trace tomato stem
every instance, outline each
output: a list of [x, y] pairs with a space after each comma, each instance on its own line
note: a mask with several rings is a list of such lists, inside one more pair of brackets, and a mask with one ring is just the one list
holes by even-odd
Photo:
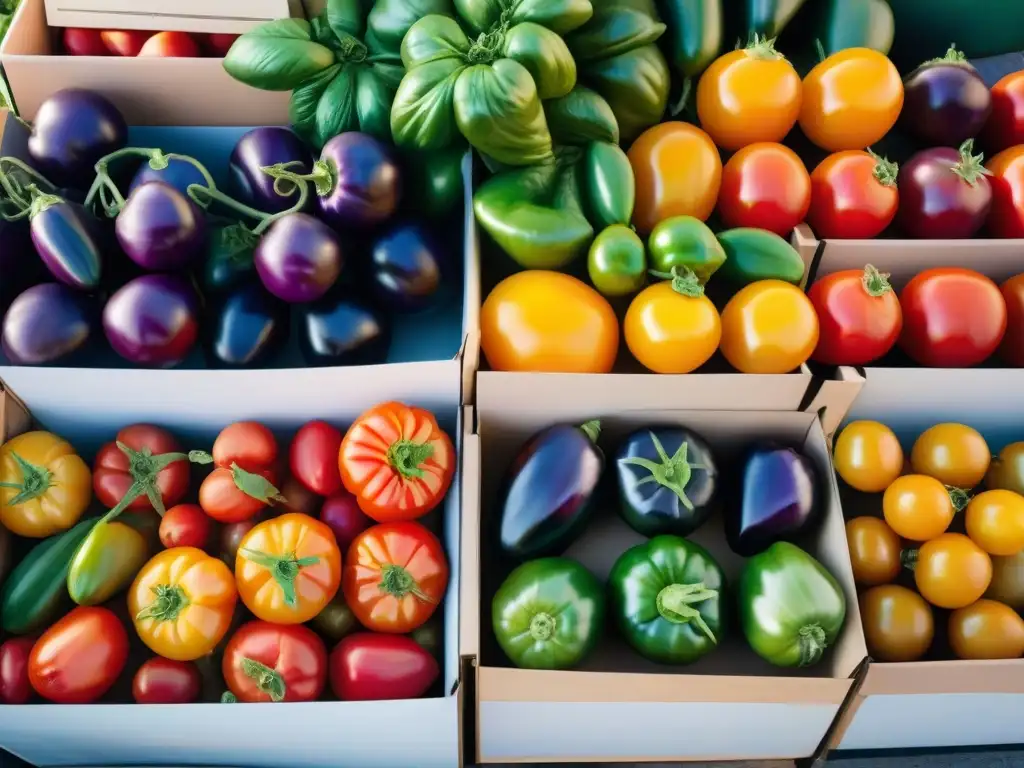
[[687, 510], [693, 511], [694, 507], [685, 492], [694, 469], [706, 469], [705, 465], [689, 463], [687, 456], [689, 445], [685, 439], [672, 457], [668, 455], [655, 433], [650, 431], [649, 435], [661, 463], [642, 457], [629, 457], [621, 459], [621, 463], [638, 466], [648, 471], [649, 475], [638, 481], [637, 485], [654, 482], [674, 493]]
[[657, 278], [663, 280], [670, 280], [672, 290], [681, 295], [692, 298], [698, 298], [704, 295], [704, 289], [699, 279], [694, 271], [687, 267], [673, 266], [669, 273], [660, 272], [652, 270], [648, 273]]
[[159, 474], [173, 462], [190, 460], [190, 455], [178, 452], [153, 455], [151, 449], [145, 448], [137, 451], [117, 440], [116, 445], [129, 459], [129, 473], [133, 479], [133, 483], [118, 503], [101, 519], [104, 523], [117, 517], [140, 496], [145, 495], [149, 500], [154, 510], [162, 517], [166, 510], [158, 483]]
[[17, 506], [26, 502], [41, 497], [53, 484], [53, 473], [45, 467], [33, 464], [11, 450], [10, 455], [22, 473], [21, 483], [0, 483], [0, 487], [15, 489], [20, 491], [6, 502], [7, 506]]
[[421, 465], [432, 457], [434, 452], [433, 446], [428, 443], [420, 443], [409, 440], [403, 439], [395, 442], [388, 449], [387, 458], [390, 466], [394, 469], [404, 478], [423, 478], [425, 474]]
[[557, 627], [556, 619], [547, 613], [542, 612], [536, 614], [531, 618], [529, 630], [531, 636], [534, 640], [541, 641], [548, 641], [554, 634]]
[[910, 549], [901, 551], [900, 556], [901, 565], [908, 570], [913, 572], [916, 568], [917, 563], [919, 556], [919, 549]]
[[221, 695], [220, 699], [220, 703], [238, 703], [238, 700], [234, 693], [230, 691], [224, 691]]
[[745, 49], [747, 56], [758, 60], [765, 61], [784, 60], [785, 56], [775, 49], [775, 38], [761, 37], [755, 34], [752, 41]]
[[274, 702], [282, 702], [286, 695], [286, 684], [282, 675], [274, 669], [258, 661], [246, 657], [241, 660], [241, 667], [243, 674], [253, 680], [260, 691], [268, 696]]
[[866, 150], [875, 162], [875, 166], [873, 170], [873, 176], [882, 185], [888, 187], [893, 187], [897, 185], [899, 169], [898, 164], [884, 157], [877, 155], [870, 147]]
[[302, 568], [320, 563], [319, 557], [314, 556], [302, 558], [297, 558], [294, 552], [282, 555], [274, 555], [259, 551], [243, 548], [238, 552], [249, 561], [266, 568], [270, 571], [275, 581], [282, 590], [285, 604], [294, 608], [298, 603], [294, 583]]
[[798, 631], [800, 654], [799, 666], [803, 667], [813, 665], [819, 661], [827, 647], [825, 631], [817, 624], [812, 624], [803, 627]]
[[963, 511], [967, 506], [971, 498], [969, 491], [953, 486], [946, 485], [945, 487], [955, 511], [958, 513]]
[[661, 617], [674, 624], [683, 624], [692, 622], [713, 642], [717, 643], [716, 637], [699, 612], [693, 605], [711, 599], [717, 599], [719, 595], [718, 591], [707, 588], [703, 582], [688, 584], [670, 584], [661, 589], [656, 598], [656, 608]]
[[952, 171], [973, 187], [982, 176], [992, 175], [990, 171], [983, 166], [984, 154], [973, 155], [974, 139], [968, 139], [961, 144], [959, 149], [960, 161], [952, 167]]
[[866, 292], [873, 297], [879, 297], [891, 291], [892, 287], [888, 280], [890, 273], [883, 273], [878, 270], [873, 265], [867, 264], [862, 277], [862, 284]]
[[974, 68], [970, 64], [965, 53], [957, 50], [955, 43], [951, 43], [944, 56], [926, 61], [920, 66], [925, 66], [939, 64], [953, 64]]
[[150, 618], [156, 622], [175, 621], [183, 610], [191, 603], [181, 586], [164, 584], [158, 584], [151, 588], [156, 597], [154, 601], [136, 615], [135, 620], [140, 621]]
[[378, 585], [380, 590], [399, 600], [410, 594], [424, 602], [434, 604], [434, 600], [421, 591], [415, 579], [406, 568], [393, 564], [384, 564], [381, 569], [382, 578]]
[[600, 420], [590, 420], [580, 425], [579, 429], [593, 442], [596, 443], [600, 434], [601, 425]]
[[285, 498], [271, 482], [261, 475], [249, 472], [239, 467], [237, 463], [232, 463], [231, 468], [233, 480], [237, 488], [245, 494], [269, 506], [272, 502], [287, 502]]

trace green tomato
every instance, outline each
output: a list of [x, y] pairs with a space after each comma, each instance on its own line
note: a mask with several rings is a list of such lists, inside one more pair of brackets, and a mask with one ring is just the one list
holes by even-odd
[[661, 222], [652, 231], [648, 241], [651, 258], [652, 270], [669, 275], [674, 268], [687, 268], [693, 271], [703, 286], [726, 261], [726, 252], [709, 227], [701, 220], [691, 216], [675, 216]]
[[71, 560], [67, 578], [68, 593], [77, 605], [97, 605], [105, 602], [129, 585], [149, 558], [148, 546], [143, 534], [130, 525], [116, 521], [106, 522], [102, 521], [95, 525], [79, 546]]
[[617, 144], [606, 142], [592, 142], [588, 147], [581, 161], [584, 169], [585, 193], [590, 221], [598, 228], [604, 228], [615, 224], [628, 225], [632, 218], [635, 201], [635, 177], [627, 155]]
[[820, 661], [826, 649], [834, 644], [843, 626], [846, 613], [846, 600], [843, 590], [834, 577], [815, 559], [798, 547], [788, 542], [778, 542], [747, 561], [739, 583], [739, 614], [744, 633], [752, 649], [770, 663], [783, 667], [806, 667]]
[[708, 552], [695, 543], [674, 535], [659, 535], [626, 551], [614, 565], [609, 578], [609, 597], [615, 619], [623, 636], [644, 657], [665, 664], [690, 664], [717, 647], [725, 634], [725, 577], [721, 568]]
[[718, 239], [726, 254], [726, 260], [719, 273], [722, 278], [739, 287], [763, 280], [775, 279], [797, 285], [803, 280], [804, 264], [799, 254], [785, 239], [774, 233], [754, 228], [737, 228], [719, 233]]
[[646, 274], [646, 258], [643, 242], [635, 232], [628, 227], [621, 225], [613, 225], [608, 227], [595, 238], [588, 252], [588, 271], [592, 284], [604, 295], [609, 297], [626, 296], [634, 293], [644, 286]]
[[492, 625], [497, 641], [507, 656], [517, 667], [537, 669], [567, 669], [577, 665], [591, 652], [599, 640], [604, 622], [605, 605], [602, 585], [589, 571], [577, 562], [563, 558], [545, 558], [524, 563], [512, 572], [496, 593], [492, 603]]

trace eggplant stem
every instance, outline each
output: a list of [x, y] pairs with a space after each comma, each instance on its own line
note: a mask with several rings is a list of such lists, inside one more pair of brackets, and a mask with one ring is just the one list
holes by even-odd
[[[267, 230], [273, 223], [284, 217], [301, 211], [305, 206], [308, 199], [308, 184], [302, 179], [295, 182], [299, 189], [299, 197], [295, 204], [290, 208], [275, 214], [269, 214], [247, 206], [213, 187], [207, 187], [197, 184], [188, 185], [187, 192], [189, 197], [198, 204], [204, 207], [215, 201], [241, 215], [258, 220], [259, 224], [251, 230], [252, 235], [257, 237]], [[207, 198], [205, 205], [200, 196]]]
[[655, 433], [649, 432], [650, 438], [661, 463], [637, 456], [620, 459], [621, 463], [638, 466], [648, 471], [649, 475], [637, 481], [637, 485], [651, 482], [655, 482], [674, 493], [687, 510], [694, 511], [694, 506], [686, 494], [686, 488], [691, 478], [693, 469], [707, 469], [704, 465], [689, 463], [687, 456], [689, 443], [684, 439], [673, 456], [669, 456]]

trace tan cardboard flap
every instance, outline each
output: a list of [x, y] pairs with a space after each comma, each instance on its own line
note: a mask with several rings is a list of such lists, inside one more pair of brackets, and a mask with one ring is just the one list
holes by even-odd
[[1024, 690], [1024, 659], [1010, 660], [968, 661], [958, 660], [904, 663], [871, 663], [860, 693], [862, 697], [874, 695], [899, 694], [1003, 693], [1021, 694]]
[[28, 410], [21, 401], [0, 382], [0, 444], [28, 430], [31, 426], [31, 417]]
[[810, 412], [818, 412], [825, 407], [825, 411], [822, 415], [822, 428], [827, 439], [831, 438], [850, 410], [865, 384], [865, 380], [856, 369], [849, 367], [839, 367], [834, 379], [822, 379], [817, 394], [804, 409]]
[[474, 409], [470, 406], [463, 408], [463, 426], [461, 463], [462, 473], [462, 504], [460, 561], [460, 656], [479, 656], [480, 624], [480, 531], [479, 527], [480, 489], [480, 437], [474, 433]]
[[303, 14], [300, 0], [46, 0], [46, 14], [49, 27], [85, 27], [105, 29], [130, 29], [211, 33], [243, 33], [263, 22]]

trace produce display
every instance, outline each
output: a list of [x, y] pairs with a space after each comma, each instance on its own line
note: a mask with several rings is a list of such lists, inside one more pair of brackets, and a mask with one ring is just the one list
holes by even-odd
[[936, 658], [981, 659], [1018, 659], [1024, 655], [1024, 511], [1024, 478], [1021, 474], [1024, 443], [1009, 443], [994, 457], [982, 434], [962, 423], [939, 423], [918, 435], [907, 457], [892, 430], [877, 421], [852, 421], [839, 433], [834, 450], [835, 467], [847, 490], [869, 494], [862, 497], [843, 496], [850, 556], [860, 593], [860, 608], [869, 652], [874, 661], [905, 662]]
[[[499, 546], [506, 577], [490, 601], [491, 630], [505, 656], [517, 668], [566, 669], [580, 666], [605, 638], [605, 616], [636, 654], [663, 665], [686, 665], [716, 651], [730, 632], [744, 637], [750, 650], [777, 667], [805, 667], [818, 664], [837, 640], [846, 616], [845, 592], [828, 570], [805, 549], [826, 513], [822, 469], [796, 448], [770, 442], [756, 442], [726, 462], [700, 433], [685, 427], [658, 424], [631, 432], [609, 450], [606, 493], [598, 494], [606, 463], [597, 420], [578, 425], [556, 424], [529, 438], [511, 462], [494, 509], [493, 542], [485, 536], [484, 547]], [[565, 551], [585, 536], [589, 522], [607, 502], [623, 521], [646, 539], [618, 555], [605, 583]], [[688, 537], [704, 526], [724, 525], [731, 563], [744, 558], [729, 577], [718, 557]]]
[[58, 53], [74, 56], [107, 56], [140, 57], [189, 58], [204, 56], [222, 58], [240, 35], [220, 33], [192, 33], [180, 31], [108, 30], [90, 28], [66, 28], [61, 31], [62, 50]]
[[[344, 433], [324, 421], [311, 421], [296, 432], [287, 451], [266, 425], [239, 421], [224, 428], [207, 450], [184, 451], [174, 434], [146, 423], [126, 426], [88, 462], [57, 436], [45, 431], [24, 432], [0, 446], [0, 522], [14, 552], [26, 553], [0, 583], [0, 705], [42, 700], [66, 705], [123, 700], [129, 689], [136, 703], [251, 702], [314, 701], [326, 695], [346, 701], [416, 698], [429, 693], [440, 675], [437, 615], [450, 579], [447, 555], [434, 533], [418, 520], [442, 503], [454, 475], [455, 449], [428, 410], [388, 401], [359, 416]], [[147, 652], [130, 652], [136, 637]]]

